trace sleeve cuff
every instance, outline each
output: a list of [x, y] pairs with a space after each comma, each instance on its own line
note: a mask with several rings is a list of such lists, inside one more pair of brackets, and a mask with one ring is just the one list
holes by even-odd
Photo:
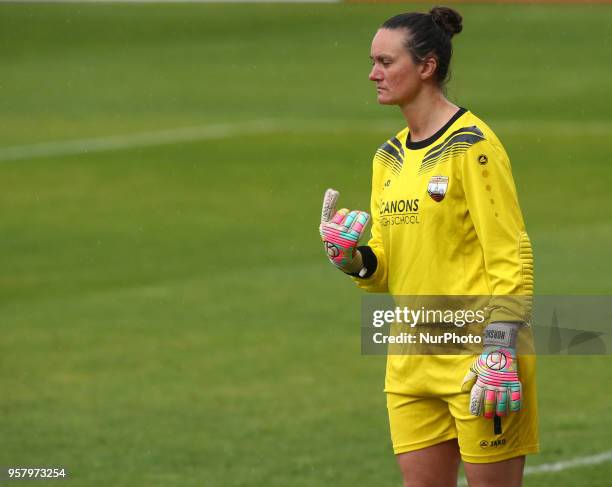
[[356, 249], [361, 253], [362, 258], [363, 266], [367, 271], [363, 276], [359, 275], [359, 272], [353, 273], [348, 274], [361, 279], [366, 279], [373, 275], [376, 270], [378, 265], [378, 261], [375, 254], [372, 249], [368, 246], [361, 246]]

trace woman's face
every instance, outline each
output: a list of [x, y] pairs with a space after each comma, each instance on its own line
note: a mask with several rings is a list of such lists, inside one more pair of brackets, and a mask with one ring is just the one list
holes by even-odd
[[371, 47], [371, 57], [373, 66], [368, 78], [376, 83], [378, 103], [386, 105], [401, 105], [412, 100], [422, 87], [423, 81], [420, 65], [415, 64], [411, 56], [404, 46], [405, 38], [407, 34], [405, 29], [383, 29], [378, 30], [374, 37]]

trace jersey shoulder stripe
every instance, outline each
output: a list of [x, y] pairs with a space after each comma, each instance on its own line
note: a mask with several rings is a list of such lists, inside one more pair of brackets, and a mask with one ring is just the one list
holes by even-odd
[[377, 160], [391, 170], [397, 176], [400, 172], [404, 162], [405, 154], [401, 143], [397, 137], [393, 137], [386, 142], [376, 151], [375, 158]]
[[418, 172], [419, 175], [433, 169], [437, 164], [445, 161], [452, 157], [460, 155], [467, 151], [470, 147], [476, 143], [486, 139], [483, 133], [476, 125], [473, 126], [460, 128], [449, 135], [442, 143], [435, 146], [426, 153], [421, 162]]

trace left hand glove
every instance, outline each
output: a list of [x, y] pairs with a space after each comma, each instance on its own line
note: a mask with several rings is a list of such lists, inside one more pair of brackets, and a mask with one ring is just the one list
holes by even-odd
[[461, 387], [463, 391], [468, 391], [471, 385], [470, 414], [477, 416], [482, 415], [489, 420], [495, 416], [506, 416], [509, 411], [516, 412], [520, 411], [521, 405], [521, 383], [518, 376], [518, 367], [515, 341], [518, 325], [514, 323], [494, 323], [485, 329], [484, 349], [465, 376]]

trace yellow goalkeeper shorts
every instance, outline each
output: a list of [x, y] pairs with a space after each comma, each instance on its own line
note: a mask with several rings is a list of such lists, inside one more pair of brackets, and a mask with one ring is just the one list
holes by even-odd
[[468, 355], [441, 356], [391, 355], [387, 357], [387, 369], [385, 385], [392, 443], [395, 455], [425, 448], [452, 439], [457, 439], [462, 459], [471, 463], [492, 463], [539, 451], [538, 420], [535, 375], [535, 355], [519, 355], [519, 375], [522, 385], [522, 402], [521, 411], [501, 418], [501, 433], [496, 433], [493, 420], [471, 415], [469, 411], [469, 392], [461, 392], [461, 384], [465, 374], [474, 360], [474, 356]]

